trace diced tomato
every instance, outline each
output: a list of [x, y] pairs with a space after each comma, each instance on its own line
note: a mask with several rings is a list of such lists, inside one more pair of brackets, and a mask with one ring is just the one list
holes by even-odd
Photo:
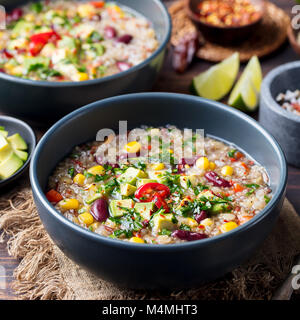
[[244, 187], [241, 185], [237, 183], [235, 184], [234, 185], [234, 189], [233, 189], [235, 193], [240, 192], [244, 190]]
[[47, 199], [51, 202], [56, 203], [62, 200], [63, 200], [63, 198], [61, 194], [55, 190], [53, 189], [52, 189], [46, 193], [46, 195]]
[[30, 38], [29, 48], [29, 52], [30, 52], [32, 56], [36, 56], [43, 48], [47, 43], [51, 42], [55, 43], [57, 41], [61, 39], [61, 38], [55, 31], [51, 31], [49, 32], [41, 33], [32, 35]]
[[250, 170], [248, 166], [243, 162], [240, 164], [244, 167], [245, 171], [244, 174], [247, 174]]
[[138, 199], [142, 202], [151, 202], [154, 196], [158, 195], [163, 199], [170, 195], [170, 190], [166, 185], [158, 183], [148, 183], [144, 185], [143, 185], [136, 190], [135, 197]]
[[94, 6], [96, 8], [103, 8], [105, 3], [103, 2], [105, 1], [91, 1], [90, 4]]

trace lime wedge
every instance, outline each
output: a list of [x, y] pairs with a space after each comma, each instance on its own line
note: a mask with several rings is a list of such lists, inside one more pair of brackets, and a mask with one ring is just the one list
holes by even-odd
[[225, 96], [230, 91], [237, 76], [239, 68], [239, 53], [234, 53], [234, 54], [220, 63], [210, 68], [206, 71], [200, 74], [193, 79], [192, 84], [192, 90], [198, 95], [208, 99], [215, 100], [219, 100]]
[[262, 73], [260, 64], [258, 58], [255, 56], [250, 59], [250, 60], [245, 69], [243, 73], [233, 89], [229, 98], [228, 104], [236, 108], [240, 109], [244, 111], [254, 111], [257, 109], [262, 79]]

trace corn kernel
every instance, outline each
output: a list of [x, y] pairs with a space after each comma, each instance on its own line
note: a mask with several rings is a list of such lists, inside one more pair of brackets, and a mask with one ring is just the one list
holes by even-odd
[[145, 243], [144, 240], [138, 237], [133, 237], [128, 241], [135, 243]]
[[210, 164], [208, 158], [206, 157], [200, 157], [196, 162], [196, 166], [200, 169], [206, 170], [207, 169], [208, 169]]
[[83, 4], [78, 6], [77, 11], [80, 17], [84, 18], [93, 16], [95, 13], [95, 8], [90, 4]]
[[29, 13], [25, 15], [24, 18], [26, 21], [30, 22], [34, 22], [35, 18], [35, 16], [33, 14]]
[[78, 209], [79, 205], [79, 201], [76, 199], [64, 199], [59, 202], [59, 205], [62, 210], [70, 210], [74, 209], [74, 210]]
[[141, 148], [141, 144], [139, 142], [133, 141], [128, 143], [124, 146], [124, 150], [128, 152], [129, 153], [137, 153]]
[[94, 220], [93, 216], [90, 213], [86, 212], [81, 214], [78, 216], [79, 221], [87, 225], [88, 226], [92, 224], [93, 224]]
[[201, 221], [201, 225], [205, 225], [203, 226], [208, 227], [212, 225], [213, 224], [213, 220], [209, 218], [207, 218]]
[[11, 74], [14, 75], [22, 75], [23, 73], [23, 68], [20, 66], [16, 66], [11, 69]]
[[209, 164], [209, 168], [212, 170], [214, 170], [216, 168], [216, 164], [214, 162], [210, 162]]
[[175, 152], [171, 149], [168, 150], [170, 154], [173, 154]]
[[95, 222], [91, 224], [90, 227], [92, 230], [93, 231], [94, 231], [99, 228], [100, 224], [99, 222]]
[[74, 183], [78, 184], [79, 186], [83, 186], [85, 181], [85, 176], [82, 174], [76, 174], [76, 175], [73, 179]]
[[163, 170], [165, 167], [164, 163], [157, 163], [159, 164], [154, 164], [151, 166], [153, 170]]
[[232, 175], [234, 171], [232, 167], [230, 166], [224, 166], [221, 170], [222, 175], [226, 176], [230, 176]]
[[188, 169], [191, 167], [187, 164], [185, 164], [185, 168]]
[[0, 39], [4, 36], [4, 32], [1, 32], [0, 30]]
[[220, 228], [221, 232], [225, 233], [226, 232], [230, 231], [236, 228], [237, 227], [239, 226], [234, 222], [231, 221], [231, 222], [224, 223]]
[[103, 166], [99, 165], [95, 166], [94, 166], [88, 169], [87, 172], [92, 174], [95, 175], [101, 175], [105, 174], [105, 170]]
[[83, 72], [79, 72], [77, 75], [77, 80], [80, 81], [85, 81], [89, 79], [89, 78], [88, 74]]
[[191, 227], [193, 228], [194, 227], [198, 226], [198, 224], [196, 220], [191, 218], [187, 218], [187, 224]]

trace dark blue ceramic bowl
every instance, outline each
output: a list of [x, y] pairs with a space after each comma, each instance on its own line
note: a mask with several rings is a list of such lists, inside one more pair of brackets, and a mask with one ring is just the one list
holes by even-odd
[[270, 72], [268, 74], [263, 81], [261, 91], [259, 114], [259, 121], [263, 127], [269, 131], [277, 140], [285, 153], [288, 163], [297, 167], [300, 168], [300, 116], [284, 109], [280, 106], [276, 100], [277, 96], [281, 93], [284, 93], [288, 90], [294, 91], [300, 88], [300, 61], [295, 61], [281, 65]]
[[[124, 286], [138, 288], [184, 288], [197, 286], [201, 283], [215, 279], [227, 273], [246, 259], [249, 258], [270, 232], [279, 214], [285, 194], [287, 171], [284, 155], [276, 141], [255, 121], [241, 112], [223, 105], [219, 103], [187, 95], [164, 93], [146, 93], [119, 96], [96, 102], [73, 112], [54, 125], [43, 137], [37, 147], [31, 163], [30, 176], [34, 197], [42, 222], [53, 240], [67, 256], [82, 266], [97, 274], [102, 278]], [[208, 239], [180, 244], [164, 245], [145, 245], [130, 243], [103, 237], [77, 226], [59, 213], [47, 200], [44, 194], [47, 188], [48, 178], [54, 168], [71, 150], [74, 146], [95, 139], [97, 131], [102, 128], [118, 128], [118, 121], [128, 119], [128, 128], [144, 125], [163, 126], [173, 124], [180, 128], [205, 129], [206, 133], [232, 142], [254, 157], [262, 165], [267, 169], [274, 194], [272, 199], [263, 211], [250, 221], [230, 232]]]
[[[3, 112], [36, 121], [48, 122], [54, 119], [57, 119], [83, 105], [108, 97], [126, 93], [146, 91], [151, 89], [162, 66], [167, 45], [170, 38], [171, 30], [171, 21], [167, 10], [160, 0], [117, 0], [117, 2], [133, 9], [147, 18], [153, 25], [160, 43], [159, 47], [150, 57], [140, 64], [118, 74], [98, 79], [79, 82], [52, 82], [27, 80], [2, 73], [0, 73], [0, 110]], [[0, 4], [5, 6], [7, 12], [13, 8], [30, 1], [18, 0], [2, 0]]]

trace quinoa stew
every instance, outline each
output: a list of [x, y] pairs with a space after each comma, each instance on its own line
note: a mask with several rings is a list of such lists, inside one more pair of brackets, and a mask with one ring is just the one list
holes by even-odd
[[58, 82], [65, 81], [82, 81], [100, 78], [119, 73], [139, 64], [148, 58], [159, 46], [154, 29], [146, 18], [126, 6], [120, 6], [113, 2], [97, 1], [86, 1], [57, 0], [35, 2], [15, 9], [7, 15], [7, 30], [0, 32], [0, 72], [27, 79], [34, 80], [54, 81]]
[[[172, 126], [162, 128], [147, 127], [133, 130], [130, 133], [137, 133], [138, 138], [133, 139], [128, 136], [109, 136], [105, 143], [93, 142], [75, 147], [72, 153], [57, 166], [49, 180], [47, 199], [67, 218], [86, 229], [104, 236], [136, 243], [159, 244], [168, 244], [199, 240], [231, 231], [255, 217], [270, 201], [272, 192], [269, 186], [269, 180], [266, 170], [251, 158], [242, 152], [236, 147], [210, 137], [203, 137], [197, 131], [187, 138], [183, 131]], [[184, 147], [184, 155], [189, 154], [188, 158], [181, 156]]]

